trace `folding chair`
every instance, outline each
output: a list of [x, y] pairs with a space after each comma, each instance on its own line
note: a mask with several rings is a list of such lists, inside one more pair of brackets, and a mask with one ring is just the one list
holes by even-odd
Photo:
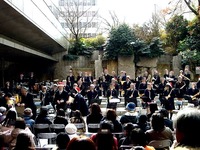
[[33, 132], [37, 138], [38, 133], [46, 133], [50, 131], [49, 128], [49, 124], [34, 124], [33, 127]]
[[57, 136], [57, 134], [53, 132], [54, 133], [38, 133], [38, 138], [37, 136], [39, 143], [40, 147], [44, 147], [51, 148], [52, 146], [52, 149], [55, 145], [55, 141]]
[[84, 128], [84, 123], [72, 123], [78, 128], [76, 129], [80, 129]]
[[150, 141], [148, 145], [151, 146], [153, 146], [156, 150], [169, 149], [170, 149], [171, 144], [172, 146], [172, 141], [168, 139], [164, 140], [156, 140]]
[[63, 124], [51, 124], [50, 127], [50, 131], [53, 132], [57, 133], [57, 134], [61, 132], [65, 132], [65, 125]]
[[90, 123], [87, 125], [88, 131], [88, 132], [95, 133], [99, 130], [100, 126], [100, 124], [98, 123]]
[[119, 150], [129, 150], [134, 146], [132, 145], [121, 145], [119, 148]]

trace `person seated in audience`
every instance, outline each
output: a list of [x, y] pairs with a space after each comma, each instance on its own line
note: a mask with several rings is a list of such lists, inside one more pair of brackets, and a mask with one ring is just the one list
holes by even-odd
[[114, 143], [113, 134], [109, 131], [111, 130], [102, 129], [104, 130], [99, 130], [97, 134], [96, 135], [95, 144], [97, 148], [97, 150], [117, 150], [118, 148], [116, 144]]
[[20, 118], [18, 118], [15, 123], [14, 128], [15, 129], [7, 130], [6, 132], [2, 133], [3, 135], [4, 140], [5, 144], [7, 144], [9, 148], [9, 150], [11, 150], [15, 147], [16, 143], [17, 137], [20, 133], [24, 133], [28, 135], [26, 136], [29, 136], [31, 143], [31, 147], [35, 147], [34, 136], [34, 135], [26, 125], [24, 119]]
[[51, 150], [66, 150], [67, 146], [70, 141], [70, 139], [67, 133], [61, 132], [57, 135], [56, 140], [56, 147], [55, 147]]
[[83, 127], [79, 128], [77, 128], [77, 132], [78, 132], [82, 133], [86, 131], [86, 123], [82, 116], [81, 112], [78, 110], [74, 111], [73, 110], [72, 117], [70, 119], [71, 124], [72, 123], [76, 123], [74, 124], [79, 123], [83, 123]]
[[1, 132], [6, 131], [12, 129], [13, 129], [17, 118], [17, 114], [15, 110], [13, 109], [9, 109], [7, 112], [5, 119], [0, 122], [1, 127], [0, 125], [0, 131], [3, 131]]
[[7, 110], [6, 107], [1, 106], [0, 109], [0, 122], [2, 122], [6, 117]]
[[68, 119], [67, 121], [65, 114], [65, 112], [62, 108], [58, 110], [55, 118], [53, 122], [55, 124], [64, 124], [66, 126], [68, 123]]
[[[100, 106], [98, 105], [100, 104], [94, 103], [90, 106], [90, 112], [88, 116], [86, 117], [86, 121], [87, 125], [90, 124], [100, 124], [101, 121], [103, 117]], [[97, 129], [88, 128], [88, 132], [96, 132], [99, 130]]]
[[114, 127], [113, 132], [112, 130], [113, 133], [118, 132], [122, 132], [123, 131], [122, 124], [118, 121], [116, 111], [112, 109], [108, 109], [105, 116], [102, 118], [102, 121], [107, 120], [111, 121], [113, 123]]
[[119, 149], [121, 145], [130, 145], [132, 143], [131, 138], [131, 132], [134, 128], [139, 127], [134, 124], [129, 122], [130, 123], [126, 123], [124, 126], [124, 137], [120, 138], [119, 143], [118, 141], [119, 145], [118, 143], [119, 147]]
[[157, 112], [155, 112], [151, 117], [151, 124], [152, 128], [146, 131], [147, 139], [148, 142], [155, 140], [164, 140], [168, 139], [171, 140], [172, 143], [175, 139], [173, 132], [170, 128], [165, 126], [164, 119], [163, 115], [161, 113]]
[[16, 140], [16, 144], [13, 150], [35, 150], [35, 149], [32, 144], [32, 142], [29, 136], [25, 133], [19, 133]]
[[35, 123], [36, 124], [52, 124], [52, 123], [48, 117], [48, 109], [45, 107], [41, 107], [40, 110], [40, 112], [36, 118]]
[[143, 114], [139, 116], [137, 125], [139, 125], [137, 126], [145, 132], [150, 129], [151, 129], [151, 126], [149, 121], [148, 123], [148, 119], [147, 115]]
[[74, 137], [78, 137], [77, 131], [77, 127], [72, 123], [68, 123], [65, 127], [65, 131], [68, 135], [70, 139], [70, 140], [74, 138]]
[[165, 126], [170, 128], [173, 132], [174, 130], [173, 126], [173, 122], [170, 118], [169, 120], [169, 112], [164, 108], [160, 109], [159, 112], [163, 115], [164, 119]]
[[[104, 120], [104, 121], [100, 123], [100, 128], [97, 133], [93, 133], [90, 137], [95, 143], [97, 145], [98, 145], [97, 142], [97, 134], [99, 133], [102, 134], [100, 133], [105, 132], [109, 134], [110, 136], [110, 132], [111, 134], [114, 128], [114, 126], [112, 122], [113, 121]], [[113, 140], [112, 144], [112, 148], [113, 147], [117, 148], [118, 146], [118, 139], [114, 136], [112, 135]]]
[[175, 120], [173, 121], [174, 125], [175, 132], [176, 136], [176, 140], [172, 146], [171, 148], [175, 150], [199, 150], [200, 148], [200, 144], [198, 136], [200, 135], [200, 112], [198, 109], [192, 108], [186, 108], [184, 109], [179, 111], [177, 115]]
[[131, 150], [134, 150], [135, 145], [136, 146], [143, 146], [145, 150], [155, 150], [155, 148], [151, 146], [150, 147], [147, 143], [147, 138], [145, 132], [139, 128], [136, 128], [132, 130], [131, 133], [131, 140], [133, 145], [133, 149], [132, 147]]
[[96, 148], [95, 144], [90, 138], [86, 137], [77, 137], [75, 138], [74, 138], [69, 142], [66, 150], [96, 150]]
[[121, 116], [120, 121], [122, 125], [126, 123], [132, 122], [130, 123], [136, 124], [138, 121], [138, 112], [136, 110], [136, 106], [134, 102], [129, 102], [128, 104], [127, 102], [126, 108], [127, 112], [123, 115]]
[[33, 114], [32, 115], [32, 111], [31, 108], [27, 108], [24, 110], [23, 119], [24, 119], [26, 124], [30, 125], [30, 126], [32, 130], [34, 123], [35, 125], [35, 120], [34, 120], [31, 118]]

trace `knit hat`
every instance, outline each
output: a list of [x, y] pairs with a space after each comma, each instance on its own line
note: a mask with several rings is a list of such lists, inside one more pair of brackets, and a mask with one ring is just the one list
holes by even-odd
[[134, 104], [136, 103], [130, 102], [126, 105], [126, 109], [129, 111], [131, 111], [135, 110], [136, 105]]
[[68, 123], [65, 128], [66, 133], [70, 135], [75, 134], [76, 134], [77, 130], [77, 128], [74, 124], [70, 123]]
[[2, 115], [5, 111], [6, 113], [7, 108], [6, 110], [6, 107], [1, 106], [0, 108], [0, 112]]
[[33, 114], [32, 113], [32, 109], [31, 108], [28, 108], [24, 109], [24, 115], [26, 116], [30, 116], [30, 118]]

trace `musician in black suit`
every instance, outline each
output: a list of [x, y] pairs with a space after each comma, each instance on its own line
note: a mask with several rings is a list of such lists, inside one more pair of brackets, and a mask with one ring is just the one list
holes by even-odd
[[107, 92], [107, 108], [110, 108], [116, 110], [117, 106], [117, 102], [111, 102], [112, 99], [118, 99], [118, 93], [113, 84], [110, 84], [109, 88]]
[[55, 94], [54, 103], [56, 105], [56, 109], [59, 110], [61, 108], [64, 110], [66, 110], [67, 105], [66, 102], [67, 102], [69, 97], [68, 92], [64, 90], [64, 84], [61, 82], [59, 82], [58, 87], [58, 89]]
[[174, 100], [175, 96], [175, 92], [174, 88], [172, 88], [170, 83], [166, 83], [161, 99], [162, 99], [162, 103], [164, 108], [168, 111], [170, 115], [170, 119], [172, 119], [172, 115], [173, 115], [172, 111], [175, 109]]
[[127, 103], [132, 102], [134, 102], [136, 107], [137, 107], [137, 97], [139, 97], [139, 93], [137, 89], [135, 88], [135, 84], [133, 83], [131, 83], [130, 86], [129, 90], [128, 88], [125, 94], [125, 105], [126, 107]]
[[28, 92], [28, 88], [24, 87], [22, 87], [21, 90], [21, 102], [20, 102], [16, 105], [19, 106], [26, 108], [30, 108], [32, 109], [32, 113], [33, 113], [32, 119], [35, 119], [37, 114], [36, 111], [36, 106], [33, 99], [33, 95], [32, 94]]
[[98, 93], [95, 89], [95, 85], [93, 84], [91, 84], [90, 87], [89, 91], [87, 91], [88, 105], [89, 107], [91, 105], [93, 101], [99, 99], [99, 97]]
[[52, 102], [52, 101], [50, 93], [47, 89], [47, 86], [42, 86], [42, 89], [39, 94], [41, 102], [41, 106], [45, 106], [53, 103]]
[[142, 77], [142, 80], [139, 85], [138, 90], [140, 95], [143, 95], [146, 88], [147, 88], [147, 84], [146, 77]]
[[111, 82], [111, 77], [108, 73], [108, 71], [109, 70], [105, 69], [102, 77], [103, 83], [102, 81], [103, 95], [106, 96], [107, 96], [107, 91], [109, 87], [109, 85]]
[[149, 103], [153, 102], [153, 101], [155, 97], [155, 92], [152, 87], [152, 83], [148, 82], [147, 85], [147, 87], [144, 91], [144, 93], [142, 97], [141, 96], [143, 103], [142, 101], [143, 108], [149, 108]]
[[194, 106], [198, 106], [199, 104], [199, 100], [198, 100], [200, 96], [200, 92], [198, 88], [197, 90], [196, 83], [192, 82], [194, 83], [191, 83], [191, 87], [187, 89], [186, 94], [185, 96], [184, 94], [184, 98], [188, 100], [188, 102], [194, 104]]
[[70, 70], [69, 74], [66, 79], [67, 83], [67, 84], [71, 90], [73, 87], [74, 82], [75, 84], [75, 78], [73, 74], [72, 70]]

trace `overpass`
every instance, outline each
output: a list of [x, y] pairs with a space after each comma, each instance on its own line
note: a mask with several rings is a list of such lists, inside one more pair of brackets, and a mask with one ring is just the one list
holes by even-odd
[[[4, 83], [4, 81], [14, 77], [18, 74], [30, 71], [35, 71], [41, 74], [40, 70], [51, 67], [58, 61], [58, 60], [52, 56], [57, 53], [65, 52], [67, 53], [68, 42], [67, 38], [67, 34], [53, 14], [49, 8], [45, 0], [0, 0], [0, 56], [1, 62], [0, 60], [1, 68], [0, 66], [1, 76], [0, 74], [1, 79], [0, 86]], [[11, 75], [14, 73], [16, 75]], [[44, 73], [45, 71], [41, 72]]]

